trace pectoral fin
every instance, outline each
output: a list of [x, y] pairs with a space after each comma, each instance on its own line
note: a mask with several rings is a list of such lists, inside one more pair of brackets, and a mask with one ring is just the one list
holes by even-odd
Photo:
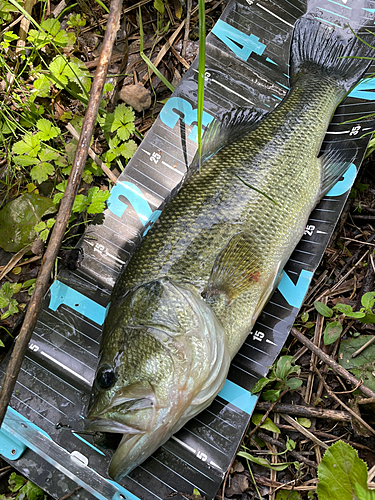
[[207, 287], [206, 299], [225, 292], [228, 303], [243, 292], [254, 283], [259, 281], [262, 273], [262, 263], [258, 253], [255, 248], [253, 241], [250, 234], [246, 232], [241, 232], [232, 237], [226, 246], [221, 251], [216, 258]]

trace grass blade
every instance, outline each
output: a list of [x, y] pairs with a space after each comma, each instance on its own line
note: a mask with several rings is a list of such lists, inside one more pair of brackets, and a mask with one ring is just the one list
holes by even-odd
[[198, 150], [199, 172], [201, 169], [201, 152], [202, 136], [203, 114], [204, 96], [205, 74], [205, 37], [206, 33], [205, 26], [205, 0], [199, 0], [199, 53], [198, 76], [198, 98], [197, 102], [198, 126]]

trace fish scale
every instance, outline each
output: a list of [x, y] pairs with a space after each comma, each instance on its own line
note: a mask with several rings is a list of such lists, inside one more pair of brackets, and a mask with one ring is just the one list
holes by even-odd
[[[302, 17], [296, 24], [291, 50], [291, 89], [282, 103], [273, 111], [265, 115], [248, 109], [224, 115], [221, 127], [215, 119], [207, 129], [202, 144], [203, 169], [200, 173], [196, 156], [189, 177], [180, 191], [166, 207], [159, 221], [150, 232], [120, 277], [112, 295], [112, 301], [105, 324], [97, 378], [94, 382], [88, 417], [90, 431], [119, 432], [118, 423], [125, 424], [122, 440], [112, 459], [109, 469], [109, 475], [118, 481], [151, 454], [192, 417], [208, 406], [224, 385], [230, 363], [246, 340], [256, 320], [276, 286], [282, 270], [302, 235], [309, 216], [316, 204], [348, 169], [357, 150], [356, 146], [329, 149], [318, 159], [324, 136], [337, 105], [367, 69], [368, 61], [346, 56], [367, 56], [370, 48], [355, 38], [346, 42], [318, 21]], [[130, 348], [137, 360], [137, 349], [141, 350], [145, 332], [156, 340], [155, 356], [151, 351], [149, 360], [140, 359], [141, 369], [134, 388], [133, 368], [127, 368], [126, 359]], [[130, 425], [135, 413], [144, 424], [144, 433], [136, 436]], [[101, 371], [108, 364], [112, 383], [101, 380]], [[127, 339], [138, 331], [138, 342], [129, 347]], [[111, 365], [111, 356], [119, 357], [119, 362]]]

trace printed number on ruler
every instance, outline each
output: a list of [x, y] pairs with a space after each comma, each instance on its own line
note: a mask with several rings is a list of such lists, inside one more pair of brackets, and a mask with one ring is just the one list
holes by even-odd
[[[196, 124], [198, 120], [197, 109], [192, 107], [190, 103], [184, 99], [179, 97], [172, 97], [167, 101], [159, 115], [162, 122], [171, 129], [173, 129], [180, 118], [187, 126], [194, 125], [188, 137], [189, 139], [198, 144], [198, 129]], [[213, 116], [203, 110], [202, 124], [205, 128], [213, 119]]]
[[225, 22], [219, 19], [213, 28], [212, 31], [228, 48], [234, 52], [236, 56], [245, 61], [247, 61], [250, 56], [253, 52], [261, 56], [267, 46], [260, 42], [258, 37], [252, 34], [248, 35], [244, 33]]
[[39, 346], [35, 344], [31, 343], [28, 346], [31, 351], [35, 352], [39, 351]]
[[151, 156], [150, 157], [150, 161], [156, 164], [157, 164], [161, 157], [161, 155], [159, 153], [153, 152]]
[[315, 229], [315, 225], [307, 225], [304, 232], [304, 235], [311, 236], [313, 235]]
[[256, 330], [253, 334], [253, 340], [256, 340], [260, 342], [262, 341], [265, 335], [263, 332]]
[[[162, 211], [158, 210], [152, 211], [150, 206], [141, 190], [134, 184], [127, 181], [119, 182], [113, 187], [110, 196], [107, 202], [109, 210], [118, 217], [122, 217], [128, 207], [127, 203], [121, 199], [123, 197], [130, 202], [143, 226], [145, 226], [150, 222], [149, 226], [143, 234], [145, 235], [159, 217]], [[158, 157], [158, 153], [153, 153], [155, 155], [155, 163], [157, 163]]]

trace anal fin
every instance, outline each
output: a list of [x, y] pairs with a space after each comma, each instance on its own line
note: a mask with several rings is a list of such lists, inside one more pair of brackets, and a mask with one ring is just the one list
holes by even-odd
[[340, 178], [348, 169], [355, 159], [357, 154], [358, 149], [354, 141], [345, 141], [343, 142], [334, 142], [328, 147], [318, 159], [321, 161], [323, 174], [320, 196], [322, 198], [336, 183]]

